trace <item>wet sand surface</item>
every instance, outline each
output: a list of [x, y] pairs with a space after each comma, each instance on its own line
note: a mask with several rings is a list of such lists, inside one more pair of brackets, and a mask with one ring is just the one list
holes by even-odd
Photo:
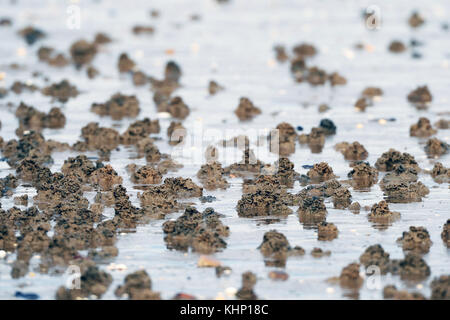
[[[67, 119], [63, 129], [43, 129], [44, 138], [72, 144], [79, 140], [81, 128], [93, 121], [122, 133], [137, 119], [159, 119], [161, 130], [155, 143], [161, 152], [171, 154], [175, 148], [167, 143], [166, 131], [173, 119], [157, 113], [149, 86], [135, 87], [128, 74], [120, 74], [117, 68], [118, 56], [125, 51], [146, 74], [162, 79], [166, 63], [172, 59], [182, 67], [181, 87], [174, 92], [190, 107], [190, 114], [182, 123], [190, 134], [213, 128], [223, 132], [235, 129], [231, 136], [220, 136], [213, 143], [242, 134], [248, 129], [269, 130], [284, 122], [304, 128], [296, 133], [308, 133], [325, 118], [332, 119], [337, 128], [336, 134], [327, 138], [322, 152], [312, 154], [307, 145], [296, 144], [296, 151], [289, 156], [299, 174], [307, 174], [309, 165], [327, 161], [340, 181], [348, 179], [349, 163], [334, 147], [339, 141], [360, 142], [368, 152], [367, 161], [373, 166], [379, 157], [391, 148], [412, 154], [422, 170], [431, 170], [437, 161], [450, 168], [450, 154], [430, 159], [424, 150], [428, 138], [410, 137], [409, 128], [421, 117], [427, 117], [431, 123], [450, 117], [450, 52], [449, 31], [442, 28], [442, 24], [450, 22], [450, 4], [442, 0], [427, 4], [420, 1], [398, 1], [380, 4], [382, 23], [378, 31], [367, 30], [361, 14], [373, 1], [238, 1], [222, 4], [212, 1], [151, 1], [133, 1], [133, 5], [119, 1], [82, 1], [78, 2], [81, 9], [81, 30], [71, 30], [66, 27], [68, 1], [20, 1], [17, 5], [1, 2], [1, 15], [13, 19], [12, 27], [0, 27], [1, 87], [9, 88], [16, 79], [43, 87], [67, 78], [80, 93], [63, 104], [38, 92], [17, 94], [11, 93], [0, 101], [1, 119], [1, 136], [6, 141], [16, 138], [15, 131], [18, 126], [14, 108], [22, 101], [47, 114], [53, 106], [60, 107]], [[389, 203], [390, 210], [401, 213], [401, 217], [384, 230], [377, 229], [368, 219], [369, 211], [362, 209], [384, 199], [379, 184], [374, 184], [368, 192], [351, 188], [352, 202], [357, 201], [363, 207], [358, 215], [347, 209], [334, 209], [332, 198], [326, 198], [327, 220], [337, 226], [340, 235], [332, 241], [318, 241], [317, 230], [304, 227], [299, 221], [297, 206], [291, 206], [293, 213], [276, 221], [267, 217], [241, 218], [235, 208], [242, 195], [242, 177], [227, 178], [229, 189], [204, 190], [202, 194], [216, 197], [216, 201], [204, 204], [197, 198], [188, 199], [200, 212], [209, 207], [224, 215], [220, 220], [230, 228], [226, 249], [210, 255], [232, 269], [231, 275], [218, 278], [214, 268], [197, 268], [200, 253], [167, 250], [162, 227], [163, 223], [182, 214], [183, 210], [139, 225], [133, 233], [120, 233], [116, 245], [120, 254], [110, 261], [98, 265], [114, 278], [102, 299], [115, 299], [114, 291], [130, 272], [145, 269], [152, 279], [152, 289], [168, 300], [181, 291], [202, 298], [234, 298], [235, 291], [241, 287], [241, 274], [249, 270], [258, 276], [254, 291], [260, 299], [347, 299], [349, 291], [325, 280], [339, 275], [344, 267], [357, 260], [368, 246], [380, 243], [391, 259], [403, 259], [403, 248], [395, 242], [411, 226], [424, 226], [428, 231], [433, 244], [423, 257], [431, 270], [431, 275], [422, 281], [408, 282], [390, 274], [381, 276], [382, 289], [371, 289], [365, 282], [359, 291], [360, 299], [383, 299], [383, 286], [391, 284], [402, 290], [419, 292], [429, 298], [431, 281], [440, 275], [449, 274], [450, 254], [440, 237], [444, 224], [450, 217], [450, 191], [448, 183], [438, 183], [427, 173], [419, 172], [418, 179], [431, 190], [420, 202]], [[78, 71], [71, 65], [61, 68], [53, 68], [39, 61], [35, 52], [44, 44], [66, 53], [73, 42], [81, 38], [92, 40], [97, 32], [105, 32], [114, 39], [96, 55], [93, 65], [101, 73], [94, 79], [88, 79], [85, 70]], [[348, 80], [345, 86], [313, 86], [293, 81], [289, 63], [279, 63], [275, 58], [274, 46], [281, 43], [289, 50], [299, 43], [312, 43], [319, 53], [308, 60], [308, 66], [317, 65], [331, 73], [336, 71]], [[15, 254], [7, 254], [0, 262], [0, 299], [13, 299], [16, 291], [34, 292], [44, 299], [53, 299], [58, 288], [65, 283], [67, 277], [38, 273], [39, 257], [32, 257], [28, 274], [18, 280], [11, 277], [11, 265], [15, 260]], [[265, 265], [263, 256], [258, 248], [265, 233], [274, 229], [284, 234], [292, 247], [299, 245], [307, 252], [302, 256], [289, 257], [284, 268]], [[137, 117], [116, 120], [90, 112], [92, 102], [104, 102], [117, 92], [138, 97], [141, 111]], [[135, 189], [126, 166], [132, 163], [145, 166], [146, 158], [135, 159], [137, 151], [121, 144], [104, 163], [112, 166], [121, 177], [133, 204], [140, 207], [137, 195], [143, 191]], [[201, 186], [197, 173], [203, 163], [207, 143], [190, 148], [190, 154], [172, 156], [185, 167], [163, 176], [190, 178]], [[384, 95], [363, 112], [356, 111], [353, 104], [368, 85], [381, 88]], [[241, 97], [247, 97], [263, 112], [244, 124], [233, 114]], [[406, 98], [411, 91], [426, 84], [434, 97], [427, 109], [416, 109]], [[30, 24], [44, 30], [48, 37], [29, 47], [15, 32]], [[1, 198], [2, 209], [6, 210], [14, 206], [13, 196], [29, 195], [28, 207], [32, 206], [35, 189], [20, 182], [13, 195]], [[396, 38], [408, 44], [412, 38], [424, 43], [397, 55], [388, 51], [389, 44]], [[52, 172], [60, 171], [65, 159], [80, 154], [73, 151], [53, 152]], [[413, 30], [406, 22], [414, 9], [427, 17], [425, 26]], [[276, 159], [274, 154], [260, 152], [255, 139], [250, 138], [250, 145], [262, 162], [273, 163]], [[154, 26], [155, 30], [151, 35], [134, 35], [131, 30], [138, 24]], [[220, 158], [224, 167], [240, 159], [243, 152], [233, 148], [228, 159]], [[268, 274], [281, 269], [290, 275], [287, 281], [273, 281]], [[225, 89], [212, 96], [208, 94], [208, 82], [213, 79]], [[16, 172], [3, 160], [0, 164], [0, 178]], [[450, 144], [449, 130], [438, 130], [434, 137]], [[310, 254], [315, 247], [331, 251], [331, 255], [316, 258]], [[41, 71], [51, 82], [31, 76], [34, 71]], [[326, 104], [331, 108], [322, 114], [317, 111], [320, 104]], [[110, 218], [114, 215], [114, 208], [105, 208], [104, 215]], [[291, 193], [298, 193], [303, 187], [296, 181]], [[156, 8], [161, 16], [151, 19], [149, 12]], [[83, 194], [92, 202], [96, 192], [89, 191]], [[97, 160], [97, 151], [83, 153]], [[356, 43], [365, 43], [365, 49], [355, 49]], [[412, 52], [419, 52], [423, 57], [414, 59]], [[20, 64], [18, 69], [9, 68], [11, 63]], [[199, 20], [191, 19], [192, 14], [199, 15]], [[387, 173], [380, 171], [378, 181]]]

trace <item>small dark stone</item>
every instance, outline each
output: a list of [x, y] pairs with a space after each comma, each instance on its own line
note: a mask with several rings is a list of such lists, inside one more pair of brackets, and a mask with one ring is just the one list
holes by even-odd
[[336, 127], [332, 120], [328, 119], [321, 119], [319, 127], [323, 129], [324, 129], [326, 135], [331, 135], [336, 134]]

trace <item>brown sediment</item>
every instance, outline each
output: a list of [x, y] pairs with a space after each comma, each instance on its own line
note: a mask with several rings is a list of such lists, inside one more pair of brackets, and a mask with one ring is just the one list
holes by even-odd
[[350, 191], [345, 187], [341, 187], [337, 188], [332, 196], [334, 208], [339, 209], [345, 209], [349, 207], [351, 203], [351, 196], [352, 198]]
[[444, 167], [442, 163], [438, 162], [436, 162], [431, 172], [431, 175], [434, 181], [438, 183], [450, 183], [450, 168], [448, 168]]
[[276, 45], [274, 48], [274, 50], [276, 54], [276, 60], [281, 63], [282, 63], [288, 60], [289, 58], [288, 53], [287, 55], [286, 49], [284, 46], [280, 45]]
[[174, 118], [183, 120], [187, 118], [190, 113], [190, 109], [189, 108], [184, 102], [181, 97], [177, 96], [167, 101], [162, 102], [158, 106], [158, 112], [167, 112]]
[[268, 275], [269, 278], [275, 281], [284, 281], [288, 280], [289, 276], [289, 274], [283, 271], [270, 271]]
[[366, 108], [373, 105], [373, 100], [367, 97], [362, 97], [357, 99], [354, 105], [354, 107], [360, 111], [365, 111]]
[[62, 54], [61, 53], [55, 54], [54, 49], [50, 47], [43, 46], [41, 47], [40, 47], [37, 53], [39, 60], [48, 63], [48, 65], [58, 67], [63, 67], [69, 64], [69, 60]]
[[410, 226], [408, 231], [403, 232], [402, 237], [398, 238], [396, 242], [403, 246], [402, 247], [405, 252], [411, 252], [419, 254], [423, 254], [428, 253], [432, 243], [430, 236], [427, 230], [423, 227], [418, 227]]
[[434, 129], [432, 127], [429, 119], [424, 117], [421, 117], [416, 124], [413, 124], [410, 128], [410, 136], [421, 137], [429, 137], [438, 132]]
[[74, 62], [77, 68], [79, 68], [84, 65], [89, 64], [93, 59], [97, 53], [97, 49], [95, 43], [91, 43], [85, 40], [78, 40], [72, 44], [70, 48], [70, 52], [72, 59]]
[[383, 200], [373, 205], [369, 214], [368, 215], [369, 221], [381, 226], [378, 226], [383, 229], [387, 227], [390, 223], [394, 221], [400, 217], [400, 213], [390, 211], [389, 207], [387, 202]]
[[75, 157], [70, 157], [66, 160], [65, 160], [63, 165], [60, 171], [66, 175], [76, 175], [81, 178], [83, 182], [87, 182], [89, 178], [94, 171], [100, 167], [95, 164], [84, 155], [79, 155]]
[[[49, 177], [51, 172], [47, 167], [45, 167], [40, 163], [34, 160], [30, 159], [23, 160], [17, 165], [16, 170], [17, 178], [19, 178], [26, 182], [36, 182], [41, 176], [45, 178]], [[11, 188], [10, 183], [13, 182], [16, 184], [16, 179], [13, 175], [9, 175], [2, 179], [2, 185]], [[13, 180], [10, 182], [11, 177]]]
[[146, 34], [147, 35], [152, 35], [155, 31], [154, 27], [150, 26], [147, 26], [137, 25], [133, 27], [132, 32], [136, 35]]
[[[42, 134], [34, 131], [24, 132], [22, 137], [18, 140], [14, 139], [10, 140], [3, 144], [2, 152], [7, 161], [10, 166], [15, 167], [19, 166], [22, 160], [32, 160], [39, 164], [49, 164], [54, 162], [50, 155], [53, 149], [44, 138]], [[64, 149], [64, 146], [60, 147]]]
[[162, 174], [159, 170], [147, 165], [139, 168], [137, 168], [132, 172], [131, 176], [131, 180], [133, 183], [140, 184], [158, 184], [162, 182]]
[[257, 189], [256, 191], [247, 194], [243, 194], [242, 198], [238, 201], [237, 208], [238, 215], [241, 217], [247, 217], [264, 216], [277, 215], [286, 216], [292, 213], [292, 210], [288, 207], [288, 203], [286, 199], [283, 195], [272, 190], [261, 189]]
[[132, 77], [133, 83], [136, 86], [142, 86], [148, 83], [149, 80], [147, 75], [143, 72], [141, 71], [137, 71], [135, 72], [134, 72]]
[[431, 297], [429, 297], [433, 300], [450, 300], [450, 275], [442, 275], [438, 278], [433, 279], [433, 280], [430, 285], [431, 289]]
[[378, 173], [377, 169], [373, 168], [366, 162], [359, 162], [353, 166], [353, 169], [348, 173], [348, 177], [352, 179], [350, 182], [354, 189], [358, 190], [370, 188], [373, 185], [377, 183], [378, 179]]
[[142, 208], [147, 215], [157, 218], [164, 218], [165, 215], [169, 213], [175, 212], [183, 208], [183, 205], [178, 202], [175, 195], [170, 192], [167, 188], [158, 186], [153, 186], [146, 189], [142, 194], [138, 194], [138, 198], [140, 201]]
[[331, 197], [335, 194], [336, 190], [342, 186], [340, 182], [335, 179], [331, 179], [324, 182], [319, 185], [310, 185], [303, 189], [296, 195], [294, 197], [294, 204], [297, 204], [305, 198], [308, 197], [321, 197], [326, 198]]
[[151, 85], [151, 87], [154, 92], [153, 96], [153, 100], [156, 106], [167, 104], [174, 90], [175, 91], [179, 86], [180, 85], [176, 82], [165, 80], [158, 80], [152, 77], [149, 77], [149, 81]]
[[81, 129], [81, 135], [84, 139], [85, 146], [87, 150], [99, 150], [103, 148], [107, 148], [109, 150], [113, 150], [119, 145], [120, 141], [120, 135], [115, 129], [109, 128], [100, 127], [97, 122], [91, 122]]
[[379, 97], [383, 95], [383, 92], [381, 88], [375, 87], [367, 87], [362, 91], [361, 96], [366, 97], [372, 99]]
[[383, 292], [383, 298], [385, 299], [402, 300], [426, 300], [426, 298], [421, 294], [417, 292], [413, 292], [411, 293], [405, 290], [399, 290], [393, 285], [388, 285], [384, 287]]
[[109, 35], [108, 35], [104, 33], [100, 32], [96, 34], [94, 39], [94, 43], [98, 45], [102, 45], [113, 42], [112, 41], [112, 40]]
[[351, 263], [342, 269], [339, 279], [340, 286], [347, 289], [351, 289], [358, 290], [362, 287], [364, 280], [360, 275], [360, 265], [357, 263]]
[[271, 230], [264, 234], [262, 243], [258, 247], [261, 253], [265, 258], [265, 262], [267, 266], [275, 266], [284, 267], [289, 256], [300, 256], [306, 254], [303, 248], [297, 246], [293, 248], [290, 245], [286, 237], [281, 233], [275, 230]]
[[331, 109], [330, 108], [327, 104], [320, 104], [318, 107], [318, 111], [319, 113], [323, 113]]
[[163, 185], [148, 187], [142, 194], [138, 194], [138, 198], [140, 201], [143, 208], [147, 214], [162, 216], [168, 213], [177, 211], [183, 207], [182, 205], [177, 202], [177, 199], [195, 197], [201, 197], [203, 193], [203, 189], [192, 182], [193, 180], [180, 178], [165, 178]]
[[[10, 174], [3, 178], [0, 178], [0, 197], [7, 196], [11, 196], [12, 194], [12, 189], [15, 189], [18, 185], [18, 180], [14, 175]], [[18, 177], [21, 178], [21, 177], [18, 173]]]
[[117, 63], [118, 67], [120, 73], [124, 73], [128, 72], [133, 71], [136, 66], [135, 62], [129, 58], [127, 54], [126, 53], [122, 53], [119, 57], [118, 64]]
[[[297, 137], [297, 134], [294, 127], [288, 123], [284, 122], [277, 125], [275, 133], [275, 137], [269, 136], [270, 147], [270, 151], [275, 153], [278, 152], [282, 156], [287, 156], [295, 152], [295, 145]], [[273, 143], [278, 144], [278, 150], [272, 145]], [[274, 137], [274, 141], [270, 140]]]
[[152, 291], [152, 282], [149, 276], [145, 270], [139, 270], [129, 274], [125, 277], [123, 285], [118, 286], [114, 293], [117, 297], [121, 297], [125, 296], [132, 300], [160, 300], [160, 293]]
[[160, 132], [160, 127], [159, 120], [151, 120], [148, 118], [144, 118], [143, 120], [139, 120], [129, 125], [126, 131], [122, 134], [120, 138], [121, 144], [130, 145], [136, 144], [139, 141], [146, 138], [151, 134], [155, 134]]
[[443, 225], [443, 229], [441, 233], [441, 238], [444, 243], [447, 247], [448, 248], [450, 248], [450, 219]]
[[181, 122], [173, 121], [172, 121], [169, 126], [167, 130], [167, 135], [169, 138], [168, 144], [173, 146], [182, 143], [187, 134], [187, 130], [186, 129], [182, 124]]
[[91, 106], [91, 111], [101, 116], [110, 116], [114, 120], [119, 120], [125, 117], [135, 118], [140, 112], [139, 102], [135, 95], [128, 96], [120, 93], [115, 93], [109, 100], [104, 103], [93, 103]]
[[315, 247], [311, 252], [311, 255], [316, 258], [324, 257], [325, 256], [329, 256], [331, 255], [331, 251], [327, 250], [324, 251], [323, 249]]
[[[139, 209], [132, 205], [126, 190], [122, 185], [118, 185], [114, 188], [113, 193], [115, 200], [114, 207], [115, 215], [113, 221], [119, 228], [130, 229], [135, 229], [137, 223], [143, 216], [145, 212], [143, 209]], [[110, 221], [107, 220], [106, 223]]]
[[226, 189], [230, 186], [224, 177], [224, 170], [219, 162], [213, 162], [201, 166], [201, 167], [197, 173], [197, 176], [203, 185], [206, 190]]
[[335, 145], [335, 149], [343, 154], [345, 159], [348, 160], [364, 160], [368, 157], [368, 153], [364, 146], [358, 142], [354, 141], [356, 142], [351, 143], [351, 144], [347, 142], [342, 142]]
[[338, 233], [339, 233], [338, 229], [333, 223], [329, 223], [325, 221], [321, 221], [317, 226], [318, 234], [318, 240], [323, 241], [331, 241], [338, 237]]
[[232, 270], [230, 267], [226, 266], [220, 266], [222, 265], [215, 267], [215, 272], [217, 277], [219, 278], [223, 276], [223, 275], [227, 275], [231, 274]]
[[306, 43], [301, 43], [303, 44], [296, 45], [292, 50], [295, 55], [299, 57], [312, 57], [316, 55], [317, 54], [317, 50], [312, 44]]
[[109, 164], [96, 170], [91, 174], [89, 178], [91, 183], [96, 187], [100, 187], [101, 191], [111, 191], [115, 185], [121, 184], [123, 180], [112, 167], [113, 166], [109, 165]]
[[447, 154], [450, 148], [449, 144], [436, 138], [432, 138], [427, 141], [427, 142], [424, 149], [428, 156], [429, 157], [439, 157], [445, 154]]
[[211, 80], [208, 85], [208, 91], [210, 95], [214, 95], [223, 90], [224, 90], [224, 87], [220, 85], [215, 81], [213, 80]]
[[450, 120], [441, 119], [439, 120], [434, 124], [436, 128], [441, 129], [449, 129], [450, 127]]
[[294, 185], [294, 183], [299, 174], [294, 170], [294, 163], [293, 163], [287, 158], [282, 157], [274, 164], [277, 169], [275, 176], [279, 181], [281, 185], [285, 186], [288, 188], [292, 188]]
[[361, 204], [360, 206], [359, 202], [352, 202], [350, 206], [348, 208], [351, 212], [355, 214], [359, 214], [361, 209]]
[[307, 175], [311, 180], [312, 183], [318, 183], [333, 179], [336, 177], [333, 172], [332, 168], [325, 162], [320, 162], [322, 163], [314, 164], [313, 167], [307, 173]]
[[419, 87], [412, 91], [408, 94], [407, 98], [409, 102], [416, 105], [420, 107], [426, 106], [428, 104], [432, 101], [432, 96], [427, 86], [419, 86]]
[[395, 40], [391, 42], [389, 46], [389, 51], [395, 53], [401, 53], [405, 51], [406, 51], [406, 47], [401, 41]]
[[261, 175], [254, 179], [244, 179], [242, 185], [242, 190], [243, 194], [249, 194], [257, 192], [262, 190], [276, 193], [284, 196], [288, 196], [287, 195], [286, 191], [281, 184], [278, 178], [273, 175]]
[[66, 118], [62, 112], [60, 108], [55, 107], [50, 110], [49, 113], [40, 112], [33, 107], [25, 104], [21, 102], [15, 113], [16, 116], [19, 120], [19, 126], [18, 130], [24, 131], [25, 130], [35, 130], [39, 131], [43, 128], [48, 128], [55, 129], [64, 127], [66, 122]]
[[89, 79], [93, 79], [97, 77], [100, 73], [97, 69], [92, 66], [90, 66], [86, 69], [86, 73]]
[[[14, 197], [14, 204], [17, 205], [24, 206], [28, 206], [28, 196], [26, 193], [25, 195]], [[3, 189], [2, 192], [0, 193], [3, 193]]]
[[325, 142], [325, 138], [326, 136], [324, 131], [322, 128], [318, 128], [314, 127], [309, 134], [299, 134], [298, 139], [300, 144], [308, 144], [309, 147], [312, 153], [318, 153], [322, 152]]
[[185, 178], [187, 179], [179, 177], [175, 178], [166, 178], [164, 181], [164, 186], [171, 192], [179, 198], [199, 197], [203, 195], [203, 189], [195, 184], [190, 178]]
[[383, 153], [376, 161], [375, 166], [379, 171], [391, 171], [395, 169], [397, 164], [401, 164], [405, 167], [411, 167], [419, 172], [420, 169], [416, 161], [413, 156], [408, 153], [402, 153], [394, 149], [389, 149], [389, 151]]
[[138, 155], [139, 159], [141, 157], [145, 157], [147, 162], [150, 163], [159, 163], [163, 156], [156, 145], [154, 145], [154, 139], [150, 138], [146, 137], [148, 138], [143, 138], [137, 141], [135, 145], [137, 150]]
[[112, 282], [112, 277], [108, 273], [99, 270], [98, 266], [90, 266], [81, 274], [80, 281], [80, 289], [67, 289], [66, 287], [62, 286], [57, 290], [56, 295], [56, 300], [74, 300], [78, 298], [87, 298], [92, 295], [93, 295], [99, 298], [106, 292], [109, 286]]
[[329, 75], [328, 74], [328, 79], [332, 88], [333, 86], [342, 85], [346, 85], [348, 80], [337, 72], [334, 72]]
[[408, 24], [413, 28], [417, 28], [423, 25], [425, 22], [424, 18], [417, 12], [413, 12], [409, 19], [408, 20]]
[[365, 268], [369, 268], [370, 266], [374, 266], [378, 267], [381, 274], [387, 274], [390, 270], [390, 255], [384, 250], [380, 244], [376, 244], [368, 247], [366, 249], [359, 259], [361, 263]]
[[140, 158], [145, 156], [147, 161], [148, 162], [155, 163], [160, 161], [162, 157], [162, 155], [159, 151], [158, 147], [154, 144], [155, 140], [151, 138], [147, 137], [138, 140], [135, 144], [136, 149], [138, 154], [138, 158]]
[[398, 203], [419, 202], [423, 200], [421, 199], [430, 193], [429, 189], [421, 182], [411, 182], [401, 181], [399, 182], [392, 182], [385, 184], [383, 184], [382, 188], [384, 192], [385, 198], [388, 202], [394, 203]]
[[397, 164], [393, 166], [393, 170], [384, 176], [380, 183], [380, 187], [384, 192], [387, 201], [392, 202], [404, 203], [409, 202], [420, 202], [422, 198], [429, 193], [429, 189], [420, 182], [417, 182], [418, 178], [416, 168], [402, 165], [404, 164]]
[[305, 72], [302, 74], [295, 74], [297, 82], [301, 82], [306, 81], [312, 86], [325, 85], [326, 81], [328, 80], [328, 76], [325, 70], [318, 68], [320, 67], [313, 66], [312, 67], [306, 68]]
[[256, 116], [260, 114], [261, 114], [261, 110], [252, 103], [249, 99], [245, 97], [241, 97], [237, 108], [234, 112], [241, 122], [242, 121], [247, 121], [252, 119]]
[[229, 236], [229, 228], [222, 224], [217, 213], [211, 208], [206, 209], [203, 213], [200, 212], [193, 207], [188, 207], [183, 214], [178, 219], [167, 221], [163, 224], [163, 230], [166, 235], [164, 239], [168, 248], [182, 251], [186, 251], [190, 248], [196, 252], [207, 254], [219, 251], [225, 249], [227, 245], [224, 238]]
[[170, 158], [166, 158], [168, 159], [161, 160], [157, 165], [157, 167], [161, 172], [176, 171], [181, 168], [183, 168], [183, 165], [177, 162]]
[[249, 271], [248, 271], [242, 274], [242, 284], [241, 288], [237, 291], [236, 296], [238, 299], [243, 300], [257, 300], [258, 298], [256, 294], [254, 292], [254, 287], [256, 283], [257, 279], [255, 274]]
[[53, 97], [54, 98], [61, 102], [65, 103], [66, 102], [71, 98], [76, 97], [79, 93], [79, 92], [76, 87], [70, 84], [68, 80], [62, 80], [61, 82], [57, 83], [55, 83], [42, 89], [42, 94]]
[[250, 149], [246, 148], [243, 152], [243, 156], [241, 161], [237, 163], [232, 164], [224, 169], [226, 175], [237, 177], [248, 176], [248, 175], [252, 176], [261, 174], [264, 164], [260, 160], [255, 157], [254, 152]]
[[431, 272], [429, 267], [423, 258], [413, 253], [408, 253], [410, 254], [405, 255], [404, 259], [399, 261], [398, 267], [400, 276], [402, 280], [416, 281], [420, 281], [424, 280], [429, 277]]
[[323, 198], [314, 196], [307, 196], [300, 200], [298, 211], [300, 222], [306, 225], [316, 225], [321, 222], [325, 221], [327, 213]]
[[412, 167], [406, 167], [401, 164], [397, 164], [399, 165], [395, 165], [393, 171], [388, 172], [383, 178], [380, 182], [380, 188], [385, 191], [385, 186], [389, 184], [395, 183], [399, 183], [403, 182], [407, 183], [416, 182], [418, 179], [418, 173], [416, 169]]
[[34, 92], [35, 91], [40, 89], [35, 85], [33, 84], [29, 84], [18, 81], [15, 81], [12, 85], [10, 89], [10, 90], [16, 94], [20, 94], [24, 91]]

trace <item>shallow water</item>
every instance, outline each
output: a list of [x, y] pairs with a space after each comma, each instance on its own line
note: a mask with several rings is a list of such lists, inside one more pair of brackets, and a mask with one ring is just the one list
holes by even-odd
[[[220, 5], [211, 0], [134, 1], [132, 6], [122, 1], [79, 1], [82, 16], [80, 30], [71, 30], [66, 27], [68, 1], [28, 1], [11, 5], [8, 1], [0, 1], [1, 15], [13, 18], [13, 27], [0, 27], [0, 71], [5, 73], [0, 86], [8, 87], [16, 80], [29, 80], [41, 87], [43, 80], [31, 77], [32, 71], [41, 71], [54, 82], [67, 78], [83, 92], [62, 107], [68, 121], [64, 129], [44, 130], [44, 137], [72, 144], [78, 139], [81, 128], [91, 121], [97, 121], [103, 126], [113, 126], [122, 133], [135, 119], [115, 121], [97, 116], [89, 111], [91, 103], [106, 101], [114, 92], [137, 95], [142, 109], [137, 119], [158, 117], [148, 86], [134, 87], [130, 78], [119, 74], [116, 66], [119, 53], [126, 52], [145, 73], [161, 78], [166, 61], [175, 60], [182, 68], [181, 88], [175, 92], [191, 107], [191, 114], [183, 123], [190, 133], [210, 129], [226, 130], [269, 129], [284, 121], [302, 126], [307, 133], [324, 118], [331, 118], [338, 127], [337, 135], [327, 139], [323, 153], [313, 155], [308, 148], [299, 146], [290, 158], [298, 172], [307, 173], [301, 166], [326, 160], [343, 180], [350, 170], [348, 163], [333, 147], [339, 141], [359, 141], [367, 148], [372, 166], [381, 154], [391, 148], [412, 153], [422, 169], [432, 169], [435, 160], [428, 159], [423, 149], [425, 140], [409, 138], [409, 126], [425, 115], [433, 123], [440, 118], [449, 116], [449, 86], [450, 32], [440, 29], [443, 22], [449, 23], [450, 2], [437, 0], [431, 4], [420, 1], [341, 1], [249, 0]], [[418, 179], [430, 188], [430, 194], [418, 203], [390, 204], [390, 208], [401, 213], [401, 218], [386, 230], [378, 231], [368, 222], [366, 210], [356, 216], [347, 210], [337, 210], [327, 201], [328, 221], [334, 223], [340, 231], [338, 239], [328, 242], [318, 242], [316, 231], [302, 228], [296, 213], [268, 226], [260, 220], [239, 218], [234, 206], [241, 197], [241, 179], [230, 179], [231, 187], [225, 191], [203, 192], [217, 198], [216, 202], [203, 204], [196, 199], [190, 199], [200, 211], [209, 206], [226, 216], [222, 220], [231, 230], [227, 249], [213, 256], [234, 270], [229, 277], [216, 278], [214, 269], [201, 269], [196, 266], [199, 255], [167, 250], [163, 238], [162, 221], [154, 221], [138, 227], [135, 233], [121, 235], [117, 244], [119, 255], [113, 262], [126, 265], [126, 271], [108, 270], [115, 279], [103, 299], [114, 299], [114, 291], [128, 273], [144, 267], [152, 278], [154, 290], [161, 292], [163, 298], [169, 298], [179, 292], [186, 292], [201, 298], [230, 297], [226, 293], [240, 287], [241, 273], [250, 270], [259, 276], [255, 291], [262, 299], [346, 299], [343, 290], [324, 281], [338, 275], [344, 266], [357, 260], [367, 246], [378, 243], [395, 259], [403, 257], [402, 249], [394, 241], [411, 226], [424, 226], [429, 230], [433, 244], [425, 259], [433, 274], [425, 281], [410, 285], [393, 276], [382, 276], [382, 286], [389, 284], [430, 295], [429, 284], [433, 278], [450, 272], [450, 256], [440, 237], [443, 224], [450, 216], [450, 193], [448, 184], [437, 184], [428, 175], [420, 174]], [[91, 40], [98, 31], [105, 31], [116, 40], [96, 56], [93, 64], [102, 74], [94, 80], [87, 79], [84, 71], [77, 71], [71, 66], [59, 69], [39, 63], [35, 53], [40, 45], [46, 44], [64, 52], [79, 38]], [[274, 60], [274, 44], [285, 44], [288, 49], [301, 42], [313, 43], [320, 53], [308, 63], [330, 71], [337, 71], [348, 79], [348, 85], [334, 88], [295, 83], [291, 77], [288, 63], [280, 64]], [[257, 248], [265, 232], [274, 229], [285, 234], [291, 245], [299, 245], [306, 250], [306, 256], [288, 259], [285, 270], [290, 276], [287, 282], [273, 282], [266, 274], [276, 268], [266, 267]], [[66, 277], [32, 273], [18, 280], [11, 279], [10, 272], [14, 254], [0, 261], [0, 299], [13, 299], [15, 291], [35, 292], [45, 299], [52, 299], [57, 288], [65, 283]], [[44, 112], [59, 104], [37, 92], [10, 95], [0, 101], [2, 127], [0, 133], [5, 140], [13, 139], [18, 122], [7, 102], [18, 104], [21, 100]], [[124, 179], [124, 185], [135, 203], [138, 190], [134, 190], [125, 166], [130, 163], [145, 164], [145, 159], [133, 160], [134, 151], [121, 146], [119, 151], [112, 151], [110, 164]], [[364, 112], [356, 112], [352, 105], [366, 86], [379, 86], [384, 92], [382, 99]], [[167, 176], [194, 177], [204, 159], [197, 159], [208, 145], [204, 144], [178, 160], [184, 163], [184, 168]], [[243, 127], [233, 113], [241, 96], [249, 97], [263, 112]], [[418, 86], [428, 84], [434, 99], [428, 110], [417, 110], [406, 102], [406, 95]], [[412, 59], [410, 50], [397, 56], [386, 49], [392, 40], [399, 39], [406, 43], [413, 38], [425, 43], [417, 49], [424, 58]], [[15, 32], [31, 23], [46, 31], [49, 37], [29, 48]], [[373, 3], [380, 7], [382, 22], [380, 30], [371, 32], [363, 24], [360, 12]], [[380, 201], [383, 195], [377, 184], [368, 192], [351, 191], [354, 200], [365, 206]], [[427, 24], [415, 31], [405, 23], [414, 8], [426, 17]], [[154, 25], [157, 31], [151, 36], [136, 36], [130, 31], [135, 24]], [[382, 290], [368, 288], [366, 283], [360, 291], [361, 299], [382, 299]], [[75, 153], [53, 153], [52, 171], [59, 171], [65, 159]], [[210, 98], [207, 92], [208, 80], [215, 80], [227, 89]], [[331, 256], [317, 259], [309, 255], [314, 246], [332, 251]], [[359, 42], [373, 45], [373, 52], [355, 50], [354, 45]], [[161, 137], [165, 139], [170, 119], [161, 118]], [[173, 149], [163, 140], [156, 143], [162, 152], [170, 153]], [[0, 162], [0, 177], [13, 172], [5, 162]], [[439, 130], [436, 137], [449, 143], [449, 130]], [[19, 186], [15, 195], [35, 193], [34, 189]], [[13, 206], [12, 197], [0, 199], [4, 210]], [[318, 113], [317, 105], [327, 103], [331, 108], [327, 113]], [[153, 7], [161, 12], [159, 19], [150, 19], [149, 12]], [[260, 152], [256, 154], [264, 162], [273, 162], [273, 158]], [[446, 167], [450, 166], [450, 154], [439, 159]], [[8, 65], [13, 62], [22, 65], [21, 70], [11, 70]], [[394, 122], [378, 123], [379, 118], [396, 118]], [[199, 14], [202, 18], [195, 22], [190, 19], [191, 14]], [[40, 259], [34, 258], [31, 265], [38, 266]], [[295, 192], [301, 189], [296, 181]], [[251, 148], [257, 149], [253, 138]], [[87, 192], [89, 200], [95, 195]], [[179, 213], [167, 217], [176, 218]]]

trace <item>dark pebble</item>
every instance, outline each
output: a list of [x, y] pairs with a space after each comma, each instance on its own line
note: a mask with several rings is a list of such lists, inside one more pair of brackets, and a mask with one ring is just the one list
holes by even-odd
[[212, 196], [211, 196], [207, 195], [209, 196], [204, 196], [200, 197], [200, 201], [203, 203], [207, 202], [209, 203], [215, 201], [216, 201], [216, 197]]
[[35, 300], [39, 299], [39, 295], [34, 293], [25, 293], [20, 291], [16, 291], [14, 296], [17, 298], [21, 298], [29, 300]]

